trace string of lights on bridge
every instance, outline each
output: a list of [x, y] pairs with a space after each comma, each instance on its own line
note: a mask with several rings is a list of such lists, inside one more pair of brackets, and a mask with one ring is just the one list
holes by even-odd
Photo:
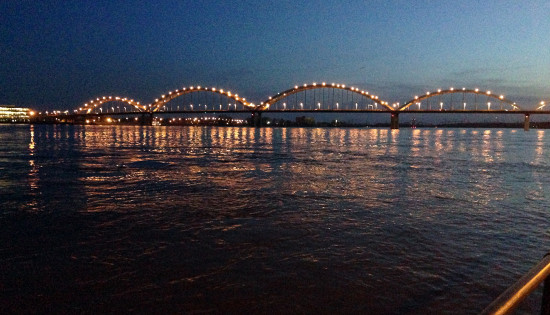
[[[93, 99], [72, 111], [76, 114], [100, 114], [104, 113], [102, 105], [111, 102], [120, 102], [125, 103], [131, 107], [131, 112], [161, 113], [165, 112], [222, 111], [311, 111], [315, 110], [328, 111], [356, 110], [369, 111], [389, 111], [394, 112], [420, 110], [429, 111], [450, 110], [443, 107], [448, 105], [452, 111], [467, 110], [509, 110], [503, 106], [508, 106], [512, 111], [521, 109], [516, 103], [507, 99], [504, 95], [494, 94], [489, 90], [483, 91], [477, 88], [473, 89], [464, 88], [460, 89], [451, 88], [443, 90], [429, 91], [424, 94], [415, 96], [409, 101], [402, 104], [398, 103], [389, 103], [378, 96], [365, 90], [339, 83], [314, 83], [309, 84], [297, 85], [289, 89], [271, 96], [257, 105], [231, 91], [212, 87], [190, 86], [168, 92], [155, 99], [152, 103], [145, 105], [129, 97], [113, 96], [104, 96]], [[192, 99], [188, 104], [179, 105], [175, 108], [166, 109], [170, 102], [179, 97], [187, 97]], [[194, 102], [193, 95], [199, 92], [210, 94], [203, 97], [204, 103], [198, 96], [198, 102]], [[475, 99], [473, 103], [466, 101], [466, 95], [474, 95]], [[460, 101], [452, 102], [455, 94], [463, 94]], [[541, 110], [546, 106], [547, 102], [541, 101], [536, 110]], [[478, 97], [483, 95], [487, 98], [486, 102], [479, 104]], [[443, 102], [440, 98], [446, 95], [450, 95], [450, 102]], [[104, 112], [115, 112], [115, 106], [108, 106]], [[430, 100], [437, 97], [439, 102], [430, 104]], [[222, 97], [226, 100], [227, 107], [223, 107]], [[123, 106], [124, 113], [129, 111]], [[303, 94], [299, 100], [298, 94]], [[209, 96], [211, 102], [207, 103]], [[121, 110], [119, 105], [116, 110]], [[310, 94], [308, 99], [308, 90]], [[335, 93], [340, 90], [339, 94]], [[217, 100], [213, 99], [218, 96]]]

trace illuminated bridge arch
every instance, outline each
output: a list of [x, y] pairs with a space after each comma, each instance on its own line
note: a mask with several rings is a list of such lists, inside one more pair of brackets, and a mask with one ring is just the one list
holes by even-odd
[[[439, 90], [432, 92], [427, 92], [421, 96], [416, 96], [411, 100], [402, 105], [399, 109], [401, 111], [414, 108], [413, 105], [418, 105], [419, 110], [422, 102], [431, 98], [438, 97], [440, 100], [442, 95], [451, 95], [457, 94], [461, 95], [461, 101], [455, 109], [462, 110], [471, 110], [473, 109], [478, 110], [477, 96], [484, 96], [488, 99], [496, 100], [499, 105], [508, 104], [512, 110], [520, 110], [519, 106], [514, 102], [507, 99], [504, 95], [494, 94], [490, 91], [482, 91], [478, 88], [474, 89], [469, 89], [465, 88], [459, 89], [450, 88], [446, 90], [437, 89]], [[476, 100], [473, 105], [465, 102], [465, 97], [467, 94], [474, 95]], [[443, 110], [443, 101], [437, 104], [433, 108], [426, 108], [429, 110]], [[487, 110], [491, 110], [490, 106], [492, 102], [487, 102]], [[452, 110], [453, 108], [453, 101], [451, 97], [451, 102], [450, 104]]]
[[257, 108], [253, 103], [249, 102], [244, 98], [239, 96], [238, 94], [234, 94], [230, 91], [227, 91], [223, 89], [218, 89], [214, 87], [208, 88], [209, 87], [193, 86], [189, 87], [183, 87], [182, 89], [178, 89], [174, 91], [171, 91], [161, 96], [160, 98], [156, 99], [154, 103], [150, 105], [152, 112], [157, 112], [161, 110], [163, 106], [167, 103], [181, 96], [187, 95], [192, 93], [203, 92], [207, 92], [224, 96], [235, 101], [235, 102], [240, 104], [244, 107], [250, 110]]
[[352, 92], [352, 96], [354, 94], [370, 100], [375, 103], [380, 105], [391, 111], [394, 110], [386, 101], [380, 100], [378, 96], [371, 94], [367, 91], [361, 90], [355, 87], [349, 87], [344, 84], [338, 84], [334, 83], [328, 84], [324, 82], [319, 84], [317, 83], [308, 84], [304, 84], [301, 86], [296, 85], [292, 88], [282, 92], [270, 97], [259, 105], [258, 108], [262, 110], [266, 110], [270, 108], [269, 107], [285, 98], [289, 97], [291, 95], [295, 94], [309, 90], [322, 89], [337, 89]]
[[74, 111], [79, 114], [90, 114], [95, 109], [101, 106], [102, 104], [110, 102], [120, 102], [125, 103], [133, 107], [139, 112], [143, 112], [147, 111], [146, 106], [140, 104], [140, 102], [135, 101], [126, 97], [103, 96], [94, 100], [90, 100], [90, 102], [86, 103], [81, 107]]

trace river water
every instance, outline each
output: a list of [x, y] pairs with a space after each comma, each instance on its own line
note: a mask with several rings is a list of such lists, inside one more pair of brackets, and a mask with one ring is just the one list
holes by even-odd
[[[0, 313], [50, 312], [55, 313], [362, 313], [379, 314], [478, 313], [534, 264], [549, 250], [550, 224], [550, 132], [545, 130], [483, 129], [341, 129], [101, 126], [0, 125]], [[520, 312], [530, 313], [539, 310], [539, 291], [525, 302]]]

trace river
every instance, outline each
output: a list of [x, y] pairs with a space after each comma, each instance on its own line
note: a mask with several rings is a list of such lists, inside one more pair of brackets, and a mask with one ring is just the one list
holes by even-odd
[[[486, 129], [446, 129], [270, 128], [19, 125], [0, 125], [0, 313], [246, 313], [334, 313], [411, 314], [446, 313], [477, 314], [547, 253], [550, 233], [550, 132], [546, 130]], [[520, 314], [539, 311], [540, 289], [521, 306]]]

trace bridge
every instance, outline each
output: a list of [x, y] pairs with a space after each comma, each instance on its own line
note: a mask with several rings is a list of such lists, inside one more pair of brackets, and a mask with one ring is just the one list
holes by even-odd
[[524, 110], [515, 102], [500, 94], [496, 94], [489, 90], [483, 91], [477, 88], [440, 89], [423, 93], [402, 104], [396, 103], [391, 104], [369, 91], [339, 83], [314, 83], [298, 85], [273, 95], [256, 105], [239, 95], [228, 90], [214, 87], [190, 86], [170, 91], [162, 95], [149, 104], [143, 104], [129, 97], [115, 96], [103, 96], [90, 100], [72, 111], [58, 112], [50, 115], [60, 119], [77, 123], [86, 123], [99, 121], [103, 118], [123, 117], [127, 120], [131, 118], [144, 124], [152, 124], [156, 117], [179, 114], [238, 113], [249, 113], [255, 126], [261, 126], [262, 113], [361, 113], [384, 114], [390, 116], [390, 128], [399, 129], [399, 115], [403, 113], [436, 114], [481, 114], [524, 115], [524, 129], [529, 130], [530, 116], [536, 114], [550, 114], [545, 108], [547, 102], [541, 101], [534, 110]]

